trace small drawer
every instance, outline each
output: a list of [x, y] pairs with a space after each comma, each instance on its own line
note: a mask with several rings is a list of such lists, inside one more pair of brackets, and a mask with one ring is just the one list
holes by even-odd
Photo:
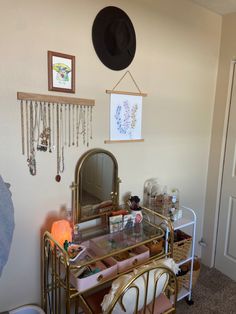
[[120, 254], [115, 255], [112, 257], [116, 260], [117, 264], [118, 273], [120, 273], [130, 268], [136, 267], [138, 265], [148, 260], [150, 255], [149, 250], [146, 246], [143, 245], [138, 247]]
[[[138, 247], [131, 250], [128, 250], [123, 253], [119, 254], [117, 253], [120, 249], [124, 249], [124, 245], [122, 243], [120, 248], [119, 245], [125, 239], [116, 238], [116, 234], [115, 233], [112, 237], [112, 239], [116, 241], [114, 241], [116, 246], [114, 248], [114, 255], [112, 256], [117, 263], [118, 274], [126, 270], [134, 267], [148, 260], [150, 256], [150, 252], [148, 248], [144, 245], [142, 245]], [[106, 248], [108, 248], [112, 251], [112, 241], [108, 240], [107, 236], [104, 236], [96, 238], [96, 240], [91, 240], [91, 244], [90, 242], [91, 247], [96, 254], [98, 256], [102, 256], [100, 255], [106, 254]], [[127, 239], [126, 244], [126, 248], [129, 244]]]
[[[70, 277], [70, 281], [73, 286], [80, 292], [82, 292], [97, 285], [99, 283], [111, 278], [117, 274], [117, 265], [116, 261], [112, 258], [107, 258], [102, 261], [98, 261], [95, 263], [91, 263], [89, 266], [92, 271], [98, 268], [99, 268], [100, 271], [93, 274], [88, 275], [88, 273], [86, 277], [81, 277], [82, 273], [78, 270], [71, 270]], [[96, 254], [90, 249], [92, 248], [88, 248], [86, 252], [82, 255], [80, 259], [83, 260], [81, 259], [95, 258]], [[89, 242], [85, 242], [82, 244], [88, 247], [89, 247]], [[75, 264], [77, 263], [72, 263]]]

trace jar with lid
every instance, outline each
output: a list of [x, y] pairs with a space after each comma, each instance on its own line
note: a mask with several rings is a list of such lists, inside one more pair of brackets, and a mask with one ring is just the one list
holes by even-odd
[[146, 180], [144, 184], [144, 190], [143, 201], [143, 205], [148, 207], [152, 204], [158, 189], [157, 190], [158, 183], [158, 179], [156, 178], [152, 178], [147, 180]]
[[179, 210], [179, 190], [176, 188], [172, 188], [170, 194], [171, 203], [171, 207], [172, 209], [174, 208], [175, 210]]

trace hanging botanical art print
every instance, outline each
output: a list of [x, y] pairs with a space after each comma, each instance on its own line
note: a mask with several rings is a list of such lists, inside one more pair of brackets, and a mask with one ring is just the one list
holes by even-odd
[[48, 89], [51, 91], [58, 91], [62, 92], [75, 93], [75, 57], [70, 55], [60, 53], [51, 51], [48, 51]]
[[140, 140], [141, 138], [142, 109], [142, 96], [112, 93], [111, 92], [110, 99], [110, 140], [128, 140], [126, 141], [133, 140]]

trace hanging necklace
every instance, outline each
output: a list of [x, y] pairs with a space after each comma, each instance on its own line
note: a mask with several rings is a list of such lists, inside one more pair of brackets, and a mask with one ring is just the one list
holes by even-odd
[[60, 145], [60, 151], [59, 162], [60, 160], [59, 165], [59, 170], [61, 174], [64, 170], [64, 140], [63, 123], [63, 118], [62, 109], [62, 105], [60, 105], [60, 141], [59, 139]]
[[22, 139], [21, 137], [22, 141], [22, 153], [24, 156], [25, 152], [25, 145], [24, 130], [24, 113], [23, 100], [21, 100], [20, 106], [21, 110], [20, 108], [21, 112], [21, 129]]
[[87, 128], [86, 133], [86, 137], [87, 147], [89, 147], [89, 109], [90, 108], [86, 107], [86, 124]]
[[39, 103], [35, 102], [34, 107], [34, 115], [35, 119], [34, 117], [33, 132], [33, 141], [37, 143], [38, 139], [38, 137], [36, 136], [38, 129], [38, 104]]
[[64, 109], [64, 126], [65, 124], [64, 132], [64, 136], [65, 140], [64, 141], [64, 145], [67, 146], [67, 104], [65, 104]]
[[26, 118], [26, 144], [27, 148], [26, 146], [27, 152], [27, 163], [29, 159], [29, 126], [28, 111], [28, 102], [27, 100], [25, 104]]
[[79, 119], [78, 121], [79, 117], [78, 114], [79, 110], [79, 106], [76, 106], [76, 145], [78, 148], [79, 144]]
[[90, 137], [91, 141], [93, 137], [92, 130], [92, 109], [93, 109], [91, 105], [90, 107]]
[[52, 149], [55, 150], [55, 109], [54, 111], [55, 107], [54, 109], [55, 106], [53, 102], [52, 107], [52, 131], [51, 129], [52, 135]]
[[57, 151], [57, 174], [55, 178], [56, 181], [59, 182], [61, 181], [61, 177], [59, 173], [60, 169], [60, 161], [59, 144], [59, 108], [59, 104], [56, 104], [56, 124], [57, 134], [56, 132], [57, 136], [57, 147], [56, 145]]
[[51, 122], [51, 106], [49, 102], [48, 105], [48, 142], [49, 152], [52, 153], [51, 141], [52, 141]]
[[[45, 101], [44, 99], [36, 101], [21, 98], [20, 107], [21, 138], [22, 154], [27, 156], [27, 164], [31, 175], [36, 175], [36, 151], [51, 152], [56, 149], [56, 172], [55, 180], [59, 183], [61, 180], [61, 173], [65, 171], [65, 147], [75, 146], [79, 147], [80, 137], [86, 147], [88, 147], [93, 136], [92, 123], [92, 106], [86, 105], [53, 102]], [[132, 113], [134, 117], [136, 113], [134, 109]], [[133, 119], [133, 124], [135, 124], [135, 119]]]
[[33, 117], [33, 104], [31, 100], [30, 107], [30, 155], [28, 161], [29, 170], [31, 175], [36, 175], [36, 162], [35, 157], [34, 140], [34, 135], [33, 124], [34, 126]]
[[76, 145], [75, 144], [75, 105], [73, 105], [72, 110], [72, 146]]
[[45, 152], [46, 150], [47, 152], [49, 138], [50, 134], [49, 126], [48, 128], [47, 125], [47, 115], [46, 104], [44, 104], [43, 109], [43, 130], [41, 134], [40, 133], [41, 141], [41, 150]]
[[86, 128], [85, 113], [85, 108], [83, 105], [83, 111], [82, 118], [83, 116], [82, 120], [83, 118], [82, 123], [82, 129], [83, 141], [83, 145], [85, 145], [86, 132]]
[[40, 150], [40, 145], [39, 138], [40, 140], [40, 135], [41, 131], [40, 133], [40, 128], [42, 113], [42, 104], [40, 103], [38, 111], [38, 115], [37, 126], [37, 150]]
[[72, 146], [71, 145], [71, 119], [70, 115], [71, 107], [69, 103], [68, 107], [69, 105], [68, 114], [68, 123], [69, 129], [68, 130], [69, 136], [69, 140], [68, 147]]
[[80, 134], [80, 126], [82, 126], [83, 110], [82, 106], [80, 106], [79, 111], [79, 115], [77, 123], [77, 141], [78, 145], [76, 146], [79, 146], [79, 135], [82, 134], [82, 130]]

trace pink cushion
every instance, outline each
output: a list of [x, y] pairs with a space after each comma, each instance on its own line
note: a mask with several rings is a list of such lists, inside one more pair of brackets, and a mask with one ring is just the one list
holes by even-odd
[[[168, 310], [172, 308], [173, 305], [172, 304], [168, 298], [162, 293], [156, 298], [155, 302], [154, 309], [153, 313], [157, 314], [161, 314]], [[152, 308], [152, 303], [147, 306], [151, 314]], [[143, 309], [142, 311], [139, 311], [138, 314], [142, 314], [143, 313]]]

